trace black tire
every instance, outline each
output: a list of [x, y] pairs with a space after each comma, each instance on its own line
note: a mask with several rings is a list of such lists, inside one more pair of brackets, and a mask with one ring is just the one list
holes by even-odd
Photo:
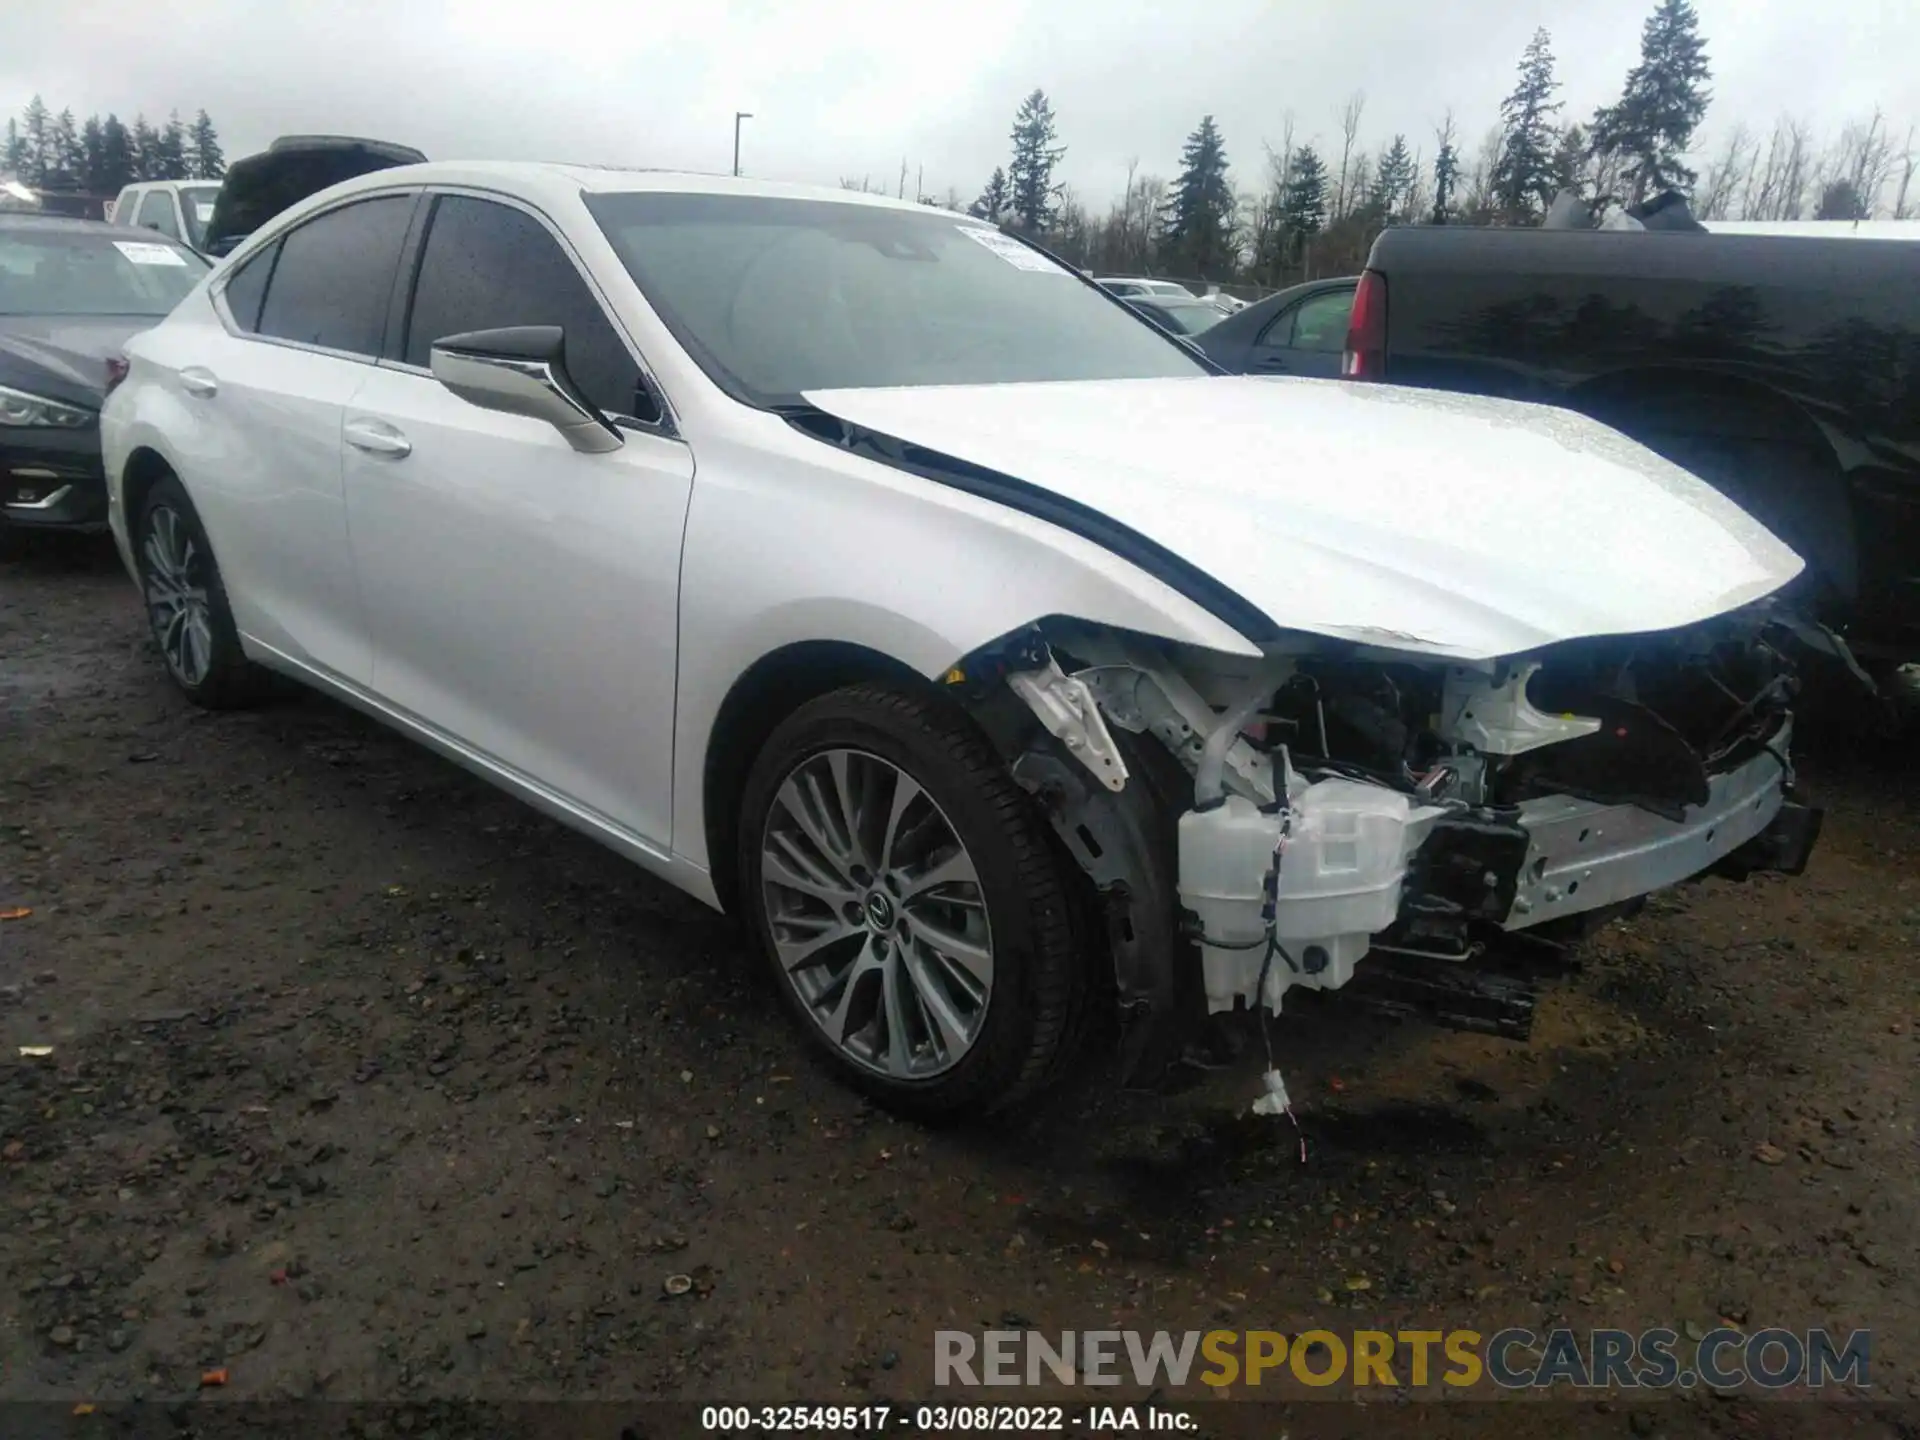
[[[213, 710], [238, 709], [256, 704], [270, 692], [270, 676], [245, 658], [211, 543], [187, 493], [176, 477], [168, 475], [153, 484], [134, 523], [132, 544], [151, 632], [173, 684], [194, 704]], [[154, 588], [149, 543], [158, 527], [174, 523], [191, 546], [190, 574], [204, 595], [209, 636], [204, 666], [192, 674], [170, 646], [160, 608], [153, 602]]]
[[4, 519], [0, 519], [0, 561], [12, 561], [24, 558], [29, 547], [29, 537], [22, 528], [11, 524]]
[[[868, 683], [839, 690], [805, 704], [777, 728], [753, 763], [744, 791], [738, 836], [739, 895], [774, 984], [813, 1050], [835, 1074], [892, 1112], [926, 1122], [974, 1119], [1011, 1106], [1054, 1077], [1072, 1056], [1087, 972], [1070, 894], [1044, 822], [974, 723], [943, 698], [891, 683]], [[779, 961], [763, 875], [762, 848], [781, 785], [807, 762], [835, 750], [849, 750], [887, 762], [924, 789], [974, 863], [991, 938], [992, 983], [977, 1037], [949, 1070], [923, 1080], [883, 1074], [849, 1054], [825, 1034]]]

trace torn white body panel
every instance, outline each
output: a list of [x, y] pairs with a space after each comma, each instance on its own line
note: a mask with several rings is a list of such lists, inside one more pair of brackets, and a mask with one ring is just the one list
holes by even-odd
[[1568, 714], [1550, 715], [1533, 706], [1527, 696], [1527, 683], [1542, 667], [1537, 660], [1510, 667], [1503, 681], [1496, 684], [1491, 676], [1461, 667], [1450, 667], [1445, 683], [1443, 712], [1437, 732], [1442, 739], [1470, 748], [1482, 756], [1510, 756], [1593, 733], [1600, 728], [1600, 720]]
[[1280, 627], [1413, 653], [1476, 659], [1513, 655], [1572, 637], [1676, 629], [1769, 595], [1801, 571], [1800, 558], [1747, 515], [1696, 477], [1595, 421], [1550, 407], [1416, 390], [1309, 379], [1203, 378], [820, 391], [805, 398], [836, 417], [1003, 473], [1100, 511], [1190, 562], [1258, 607]]

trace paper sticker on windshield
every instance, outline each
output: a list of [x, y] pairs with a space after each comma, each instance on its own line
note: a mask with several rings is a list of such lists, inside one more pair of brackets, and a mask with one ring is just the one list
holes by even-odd
[[1018, 241], [997, 231], [977, 226], [962, 225], [956, 228], [1017, 269], [1063, 275], [1070, 273], [1041, 254]]
[[195, 202], [194, 210], [197, 220], [204, 224], [211, 220], [215, 208], [213, 202]]
[[186, 262], [179, 252], [171, 246], [153, 243], [120, 241], [111, 242], [132, 264], [150, 266], [172, 266], [185, 267]]

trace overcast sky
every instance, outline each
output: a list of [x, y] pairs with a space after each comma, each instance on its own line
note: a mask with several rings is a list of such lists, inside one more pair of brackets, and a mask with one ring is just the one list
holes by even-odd
[[[1006, 154], [1011, 117], [1023, 94], [1040, 85], [1053, 98], [1067, 152], [1060, 175], [1096, 209], [1121, 188], [1130, 157], [1147, 173], [1172, 174], [1182, 139], [1208, 111], [1220, 124], [1241, 185], [1256, 184], [1263, 142], [1276, 143], [1291, 110], [1298, 139], [1337, 137], [1336, 110], [1353, 90], [1367, 95], [1362, 145], [1371, 150], [1398, 130], [1430, 155], [1433, 126], [1451, 105], [1469, 149], [1492, 122], [1532, 28], [1550, 29], [1569, 116], [1583, 116], [1618, 93], [1651, 0], [1199, 0], [814, 0], [680, 0], [673, 4], [587, 0], [198, 0], [173, 6], [115, 0], [0, 0], [0, 108], [12, 115], [37, 91], [51, 107], [163, 119], [169, 110], [209, 110], [233, 159], [287, 132], [344, 132], [402, 140], [437, 158], [545, 158], [714, 170], [730, 166], [734, 110], [753, 111], [743, 130], [743, 169], [751, 175], [826, 182], [865, 174], [893, 189], [903, 157], [936, 196], [954, 185], [971, 197]], [[1715, 76], [1705, 142], [1739, 117], [1762, 127], [1787, 108], [1826, 130], [1879, 104], [1903, 131], [1920, 117], [1920, 3], [1911, 0], [1696, 0]]]

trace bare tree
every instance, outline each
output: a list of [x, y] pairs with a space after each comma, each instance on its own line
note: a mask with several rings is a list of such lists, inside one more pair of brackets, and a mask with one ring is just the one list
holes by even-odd
[[1267, 158], [1270, 188], [1277, 193], [1283, 191], [1292, 176], [1292, 168], [1295, 152], [1296, 123], [1294, 113], [1290, 109], [1283, 114], [1278, 148], [1263, 141]]
[[1752, 134], [1742, 121], [1733, 127], [1720, 150], [1708, 164], [1697, 188], [1693, 208], [1700, 220], [1730, 219], [1739, 186], [1752, 167], [1755, 149]]
[[1769, 138], [1764, 160], [1749, 169], [1740, 204], [1741, 215], [1746, 219], [1774, 221], [1799, 219], [1804, 208], [1809, 181], [1810, 136], [1805, 121], [1784, 114], [1777, 119]]
[[1504, 143], [1504, 128], [1496, 123], [1486, 133], [1466, 173], [1460, 209], [1468, 217], [1483, 217], [1493, 208], [1492, 179], [1500, 160]]
[[1097, 264], [1106, 270], [1125, 273], [1143, 273], [1149, 270], [1155, 233], [1154, 226], [1165, 197], [1167, 183], [1161, 178], [1139, 174], [1137, 157], [1129, 160], [1126, 188], [1122, 196], [1113, 202], [1106, 217], [1095, 230], [1090, 226], [1089, 247]]
[[1402, 213], [1406, 221], [1413, 223], [1423, 223], [1428, 217], [1429, 196], [1422, 152], [1416, 149], [1414, 153], [1412, 178], [1402, 204]]
[[1119, 238], [1124, 251], [1130, 244], [1134, 194], [1139, 161], [1138, 155], [1129, 157], [1127, 164], [1126, 185], [1120, 209]]
[[1083, 269], [1093, 263], [1095, 243], [1094, 228], [1084, 206], [1068, 185], [1059, 187], [1053, 224], [1045, 241], [1062, 258]]
[[1887, 184], [1906, 157], [1895, 152], [1880, 110], [1876, 108], [1868, 120], [1847, 122], [1834, 143], [1820, 157], [1816, 179], [1816, 190], [1823, 194], [1838, 184], [1845, 183], [1857, 199], [1863, 218], [1873, 216]]
[[1163, 208], [1168, 187], [1165, 178], [1147, 175], [1139, 177], [1134, 188], [1134, 214], [1129, 229], [1142, 269], [1147, 264], [1157, 232], [1158, 218]]
[[1892, 210], [1892, 218], [1899, 220], [1916, 219], [1916, 211], [1920, 211], [1920, 196], [1910, 196], [1916, 165], [1916, 157], [1914, 147], [1914, 128], [1910, 126], [1900, 160], [1901, 171]]
[[1350, 200], [1351, 161], [1365, 106], [1365, 92], [1356, 91], [1351, 94], [1338, 114], [1342, 139], [1341, 154], [1331, 218], [1342, 218], [1349, 212]]

